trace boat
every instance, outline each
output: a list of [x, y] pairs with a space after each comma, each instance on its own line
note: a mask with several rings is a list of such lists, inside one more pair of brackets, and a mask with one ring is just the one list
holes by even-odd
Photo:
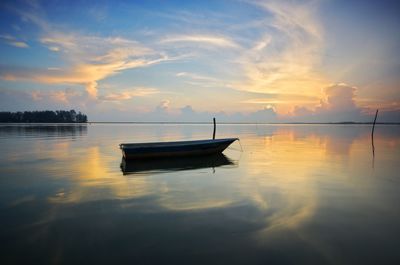
[[216, 139], [198, 140], [186, 141], [164, 142], [135, 143], [120, 143], [120, 149], [122, 150], [123, 156], [126, 160], [133, 159], [140, 159], [157, 158], [174, 157], [201, 156], [221, 153], [231, 144], [239, 138], [226, 138], [224, 139]]
[[206, 156], [171, 157], [157, 158], [153, 159], [131, 160], [127, 160], [122, 158], [120, 166], [123, 173], [123, 175], [152, 173], [156, 172], [159, 173], [178, 171], [194, 170], [198, 169], [215, 168], [223, 166], [232, 166], [236, 165], [234, 161], [230, 159], [221, 153], [212, 155]]

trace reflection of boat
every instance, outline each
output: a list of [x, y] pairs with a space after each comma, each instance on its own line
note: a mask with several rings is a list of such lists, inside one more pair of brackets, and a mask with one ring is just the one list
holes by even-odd
[[199, 140], [193, 141], [165, 142], [144, 143], [120, 144], [120, 148], [122, 151], [125, 159], [159, 158], [160, 157], [174, 157], [178, 156], [181, 157], [201, 155], [207, 155], [220, 153], [226, 149], [229, 145], [239, 138], [227, 138], [225, 139]]
[[148, 171], [176, 171], [197, 169], [214, 167], [218, 167], [226, 165], [234, 165], [235, 163], [223, 154], [219, 153], [209, 156], [196, 156], [184, 157], [160, 158], [149, 160], [127, 160], [122, 157], [121, 165], [121, 169], [124, 175], [128, 174], [141, 173]]

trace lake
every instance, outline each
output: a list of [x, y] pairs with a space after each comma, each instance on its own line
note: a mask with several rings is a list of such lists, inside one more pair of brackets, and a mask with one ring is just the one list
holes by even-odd
[[172, 159], [168, 161], [124, 162], [118, 145], [123, 142], [136, 142], [205, 139], [212, 137], [212, 124], [151, 124], [23, 125], [2, 124], [0, 128], [0, 250], [1, 264], [400, 264], [399, 238], [400, 228], [400, 125], [378, 125], [375, 130], [374, 155], [371, 148], [371, 125], [297, 125], [223, 124], [217, 125], [217, 138], [240, 137], [240, 142], [233, 143], [221, 156], [190, 159]]

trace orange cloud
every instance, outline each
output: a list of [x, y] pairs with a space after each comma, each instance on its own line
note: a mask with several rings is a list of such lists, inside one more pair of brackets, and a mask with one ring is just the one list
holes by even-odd
[[368, 120], [368, 116], [364, 112], [365, 110], [356, 105], [355, 98], [357, 88], [343, 83], [336, 84], [333, 84], [324, 88], [323, 91], [324, 95], [320, 100], [320, 104], [313, 108], [307, 108], [303, 106], [295, 106], [286, 118], [298, 119], [304, 121], [332, 121], [336, 122], [349, 121], [361, 121]]
[[355, 101], [355, 97], [356, 87], [352, 87], [347, 85], [348, 84], [341, 83], [337, 84], [334, 84], [325, 88], [324, 91], [326, 97], [325, 101], [322, 101], [320, 108], [332, 111], [340, 111], [353, 110], [357, 108]]

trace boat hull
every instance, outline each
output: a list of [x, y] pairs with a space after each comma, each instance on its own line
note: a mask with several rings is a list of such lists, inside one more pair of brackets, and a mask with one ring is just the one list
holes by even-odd
[[147, 159], [151, 158], [174, 157], [199, 156], [206, 155], [221, 153], [232, 143], [239, 139], [235, 138], [229, 138], [225, 139], [205, 140], [192, 141], [170, 142], [151, 143], [131, 144], [120, 144], [124, 159]]

